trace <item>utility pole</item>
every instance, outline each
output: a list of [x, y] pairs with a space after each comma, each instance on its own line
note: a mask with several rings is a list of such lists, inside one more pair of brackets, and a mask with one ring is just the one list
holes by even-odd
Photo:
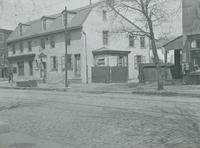
[[67, 16], [67, 7], [65, 7], [64, 17], [65, 15], [64, 19], [65, 17], [65, 87], [68, 87], [68, 58], [67, 60], [68, 56], [67, 48], [68, 44], [68, 38], [67, 25], [68, 21]]

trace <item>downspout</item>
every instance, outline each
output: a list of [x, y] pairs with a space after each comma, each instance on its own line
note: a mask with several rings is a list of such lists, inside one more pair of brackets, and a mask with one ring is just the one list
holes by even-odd
[[86, 82], [88, 85], [88, 59], [87, 46], [87, 36], [86, 32], [82, 31], [82, 32], [84, 36], [85, 41], [84, 39], [85, 54], [86, 66]]

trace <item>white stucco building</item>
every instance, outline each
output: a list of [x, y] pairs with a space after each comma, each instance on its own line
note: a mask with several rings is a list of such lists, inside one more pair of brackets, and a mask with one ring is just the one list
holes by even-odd
[[[116, 33], [113, 26], [118, 24], [113, 22], [112, 17], [105, 6], [105, 2], [100, 2], [95, 4], [68, 11], [68, 73], [70, 80], [76, 80], [84, 83], [88, 82], [92, 82], [92, 67], [115, 66], [127, 66], [128, 70], [128, 80], [138, 80], [138, 64], [143, 63], [148, 63], [150, 59], [149, 40], [146, 36], [132, 36], [127, 33]], [[14, 81], [35, 80], [44, 80], [51, 82], [64, 82], [65, 66], [65, 48], [64, 25], [64, 12], [50, 16], [45, 16], [37, 20], [25, 23], [19, 23], [19, 24], [7, 40], [8, 46], [8, 57], [13, 70], [13, 75]], [[104, 51], [102, 53], [95, 57], [94, 52], [100, 49]], [[107, 66], [105, 62], [109, 63]]]

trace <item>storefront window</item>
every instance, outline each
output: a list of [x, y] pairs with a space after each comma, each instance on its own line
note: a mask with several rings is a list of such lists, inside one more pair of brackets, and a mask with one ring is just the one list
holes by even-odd
[[191, 48], [200, 48], [200, 40], [198, 39], [199, 40], [195, 40], [191, 41], [191, 45], [190, 43]]
[[191, 62], [192, 66], [192, 71], [199, 72], [200, 72], [200, 51], [198, 50], [194, 50], [196, 51], [191, 51], [191, 60], [192, 64]]

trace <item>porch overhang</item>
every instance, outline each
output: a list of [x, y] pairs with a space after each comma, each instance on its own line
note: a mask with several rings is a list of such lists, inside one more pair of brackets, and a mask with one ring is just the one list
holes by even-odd
[[127, 56], [131, 51], [122, 50], [108, 49], [110, 48], [102, 47], [104, 48], [100, 48], [93, 51], [93, 55], [107, 55], [105, 54], [110, 55], [126, 55]]
[[164, 47], [166, 51], [175, 50], [180, 50], [181, 49], [182, 51], [183, 47], [183, 36], [181, 36], [183, 35], [179, 36], [173, 40], [170, 41], [164, 45], [162, 46]]
[[27, 61], [33, 61], [35, 57], [35, 54], [25, 54], [27, 55], [22, 55], [12, 56], [8, 57], [8, 61], [12, 63], [16, 62]]

